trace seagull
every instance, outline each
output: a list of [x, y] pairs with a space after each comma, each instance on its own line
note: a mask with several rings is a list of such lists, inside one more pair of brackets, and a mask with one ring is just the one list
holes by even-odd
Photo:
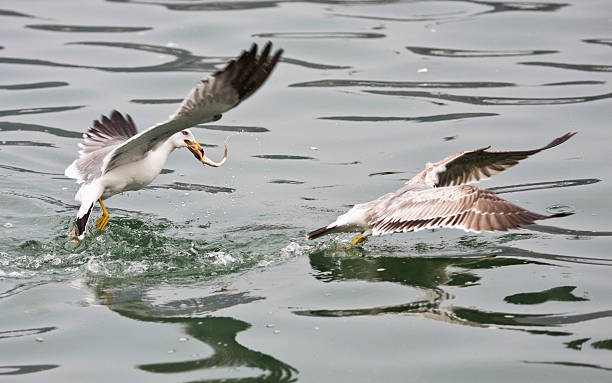
[[515, 165], [521, 160], [539, 152], [558, 146], [574, 136], [575, 132], [565, 134], [539, 149], [520, 151], [487, 151], [491, 146], [450, 155], [437, 163], [428, 163], [424, 170], [406, 182], [404, 186], [396, 191], [384, 195], [372, 201], [355, 205], [346, 213], [340, 216], [332, 223], [307, 234], [307, 239], [314, 239], [331, 233], [348, 232], [360, 232], [352, 241], [352, 245], [363, 243], [368, 237], [400, 232], [407, 232], [444, 227], [459, 228], [469, 232], [492, 231], [506, 231], [510, 229], [518, 229], [523, 225], [532, 225], [538, 220], [568, 216], [573, 213], [559, 213], [551, 215], [541, 215], [519, 207], [499, 197], [493, 192], [466, 184], [488, 178]]
[[206, 156], [202, 147], [197, 141], [189, 128], [195, 125], [219, 120], [223, 113], [233, 108], [254, 93], [267, 79], [278, 62], [283, 52], [281, 48], [271, 55], [272, 45], [269, 41], [259, 53], [257, 44], [253, 44], [250, 50], [244, 51], [235, 59], [230, 61], [225, 68], [202, 80], [182, 102], [176, 112], [165, 121], [138, 133], [131, 117], [114, 110], [109, 117], [104, 116], [93, 122], [93, 126], [83, 136], [84, 142], [80, 144], [79, 158], [66, 168], [65, 175], [76, 180], [81, 185], [74, 199], [81, 202], [74, 227], [68, 236], [80, 240], [84, 238], [89, 217], [96, 202], [100, 204], [102, 216], [96, 223], [98, 230], [104, 230], [110, 216], [104, 205], [103, 200], [125, 191], [141, 189], [152, 182], [160, 173], [170, 153], [175, 149], [185, 147], [202, 163], [214, 167], [221, 167], [227, 159], [227, 145], [222, 160], [217, 163]]

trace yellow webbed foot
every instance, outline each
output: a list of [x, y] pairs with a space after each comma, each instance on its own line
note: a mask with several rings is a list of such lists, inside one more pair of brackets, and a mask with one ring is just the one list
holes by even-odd
[[366, 242], [368, 237], [361, 234], [358, 234], [351, 242], [351, 243], [353, 246], [361, 244]]
[[366, 242], [368, 237], [367, 235], [359, 234], [352, 240], [350, 244], [341, 248], [337, 250], [333, 253], [334, 256], [343, 253], [347, 253], [353, 255], [363, 255], [361, 254], [356, 254], [363, 251], [360, 245]]
[[97, 199], [102, 209], [103, 213], [102, 217], [97, 221], [96, 226], [100, 231], [104, 229], [108, 222], [109, 216], [109, 214], [104, 205], [101, 199]]
[[102, 216], [96, 223], [96, 226], [100, 231], [103, 230], [106, 225], [107, 225], [109, 217], [107, 214], [106, 216]]

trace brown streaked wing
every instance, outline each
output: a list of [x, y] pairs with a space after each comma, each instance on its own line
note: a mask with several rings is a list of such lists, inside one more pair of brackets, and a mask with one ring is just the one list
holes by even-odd
[[372, 207], [373, 213], [369, 223], [372, 227], [373, 236], [396, 232], [416, 231], [420, 229], [445, 227], [456, 228], [477, 232], [484, 231], [506, 231], [510, 229], [518, 229], [523, 225], [532, 225], [537, 220], [570, 215], [566, 213], [550, 215], [543, 215], [531, 212], [497, 196], [493, 192], [468, 185], [462, 185], [422, 191], [401, 193], [394, 198], [399, 200], [380, 208]]

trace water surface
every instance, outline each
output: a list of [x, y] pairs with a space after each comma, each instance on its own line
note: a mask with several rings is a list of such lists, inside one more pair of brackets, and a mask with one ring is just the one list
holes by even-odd
[[[244, 382], [333, 382], [477, 381], [608, 382], [612, 377], [611, 215], [610, 181], [612, 25], [610, 1], [287, 1], [84, 1], [8, 1], [0, 5], [0, 312], [0, 377], [15, 381], [77, 381]], [[103, 233], [92, 228], [80, 247], [66, 238], [79, 205], [73, 199], [78, 186], [62, 173], [76, 155], [78, 142], [93, 120], [116, 109], [132, 116], [140, 130], [166, 119], [199, 79], [218, 69], [252, 43], [269, 41], [286, 50], [281, 63], [263, 88], [217, 123], [197, 126], [193, 131], [211, 158], [221, 157], [224, 144], [229, 145], [229, 162], [220, 169], [202, 168], [187, 151], [175, 151], [158, 179], [146, 189], [107, 200], [111, 220]], [[510, 233], [467, 233], [454, 230], [434, 230], [372, 239], [361, 248], [341, 252], [352, 237], [339, 235], [308, 243], [304, 233], [328, 223], [356, 203], [368, 201], [397, 188], [430, 162], [460, 151], [489, 146], [499, 150], [534, 149], [569, 131], [580, 131], [573, 139], [479, 185], [539, 214], [570, 211], [576, 214]]]

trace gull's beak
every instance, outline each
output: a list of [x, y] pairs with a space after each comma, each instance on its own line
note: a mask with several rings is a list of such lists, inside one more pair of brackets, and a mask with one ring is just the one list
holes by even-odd
[[198, 160], [204, 164], [208, 165], [212, 167], [220, 167], [226, 162], [228, 154], [227, 145], [225, 148], [223, 159], [217, 163], [212, 160], [206, 156], [202, 147], [197, 141], [184, 140], [187, 145], [187, 147], [194, 155]]

